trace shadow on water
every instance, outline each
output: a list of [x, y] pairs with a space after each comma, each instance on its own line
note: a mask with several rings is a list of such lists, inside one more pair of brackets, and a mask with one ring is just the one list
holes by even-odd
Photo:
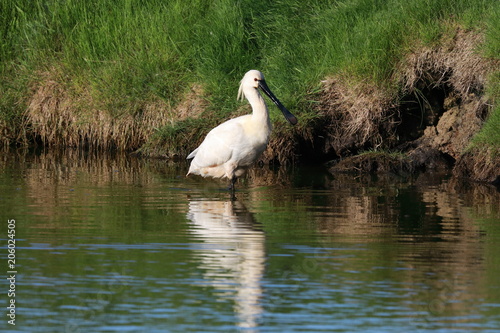
[[0, 154], [0, 204], [3, 218], [16, 218], [21, 276], [18, 301], [26, 305], [16, 328], [21, 332], [52, 331], [65, 327], [67, 331], [212, 331], [293, 332], [301, 329], [307, 331], [385, 331], [414, 329], [427, 332], [460, 329], [495, 330], [500, 324], [500, 261], [496, 245], [500, 240], [500, 194], [493, 187], [466, 183], [440, 174], [424, 173], [408, 177], [330, 174], [319, 168], [301, 167], [273, 170], [255, 168], [238, 184], [237, 201], [230, 201], [226, 183], [197, 177], [185, 178], [188, 163], [130, 157], [124, 154], [102, 154], [69, 150], [62, 152], [10, 152]]

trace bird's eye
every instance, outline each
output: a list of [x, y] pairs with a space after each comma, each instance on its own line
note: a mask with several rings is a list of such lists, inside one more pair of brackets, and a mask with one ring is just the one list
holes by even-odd
[[258, 78], [254, 78], [254, 81], [259, 81], [259, 79]]

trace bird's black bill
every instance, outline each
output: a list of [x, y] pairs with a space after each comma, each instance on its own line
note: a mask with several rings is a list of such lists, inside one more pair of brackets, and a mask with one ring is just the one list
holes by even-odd
[[277, 98], [271, 91], [264, 80], [260, 80], [259, 82], [259, 86], [274, 103], [281, 111], [286, 119], [293, 125], [297, 124], [297, 118], [289, 111], [286, 108]]

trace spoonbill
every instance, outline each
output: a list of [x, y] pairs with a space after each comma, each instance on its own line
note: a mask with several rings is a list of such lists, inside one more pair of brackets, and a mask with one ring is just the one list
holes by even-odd
[[252, 113], [228, 120], [214, 128], [209, 132], [200, 146], [190, 153], [186, 159], [192, 159], [187, 175], [195, 174], [207, 177], [221, 178], [225, 177], [229, 179], [231, 194], [234, 199], [235, 183], [237, 178], [243, 175], [249, 166], [255, 162], [267, 147], [272, 128], [269, 117], [268, 109], [262, 96], [259, 92], [259, 87], [281, 111], [286, 119], [294, 126], [297, 122], [296, 117], [285, 108], [268, 87], [262, 73], [257, 70], [251, 70], [246, 73], [241, 81], [238, 93], [238, 100], [246, 97], [252, 108]]

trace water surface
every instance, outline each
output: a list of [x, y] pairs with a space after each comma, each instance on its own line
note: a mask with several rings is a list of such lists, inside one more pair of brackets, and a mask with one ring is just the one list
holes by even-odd
[[[439, 174], [421, 174], [410, 177], [331, 175], [321, 168], [299, 167], [277, 170], [253, 169], [247, 179], [239, 182], [236, 202], [230, 201], [225, 182], [185, 177], [186, 163], [132, 158], [125, 155], [90, 154], [79, 151], [68, 151], [63, 153], [45, 152], [39, 153], [13, 152], [0, 154], [0, 208], [3, 222], [2, 245], [7, 242], [7, 219], [16, 219], [16, 326], [9, 325], [5, 309], [0, 329], [11, 332], [410, 332], [497, 332], [500, 325], [500, 263], [498, 245], [500, 238], [500, 193], [493, 187], [461, 182]], [[10, 299], [4, 291], [2, 298], [5, 305]]]

